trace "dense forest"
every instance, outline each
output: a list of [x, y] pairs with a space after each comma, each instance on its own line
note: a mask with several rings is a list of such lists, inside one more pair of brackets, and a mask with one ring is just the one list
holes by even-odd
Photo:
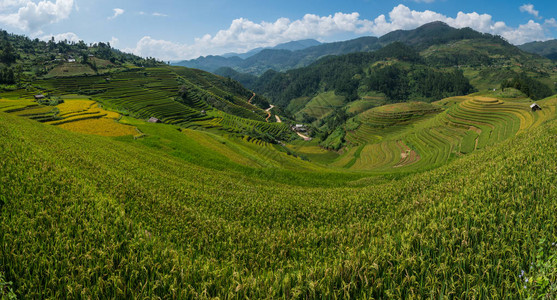
[[[413, 99], [422, 99], [428, 101], [438, 100], [445, 97], [470, 93], [474, 89], [460, 71], [439, 70], [428, 66], [416, 50], [402, 43], [396, 42], [374, 52], [355, 53], [339, 56], [332, 56], [324, 58], [306, 68], [291, 70], [284, 73], [273, 71], [268, 71], [257, 79], [245, 75], [236, 78], [256, 91], [263, 94], [273, 100], [275, 104], [286, 107], [291, 99], [303, 96], [310, 96], [322, 91], [334, 91], [338, 95], [345, 96], [348, 102], [358, 99], [360, 90], [383, 92], [391, 103]], [[236, 75], [230, 71], [229, 75]]]
[[534, 100], [539, 100], [551, 96], [554, 92], [546, 85], [537, 80], [530, 78], [524, 73], [520, 73], [502, 83], [501, 86], [502, 89], [509, 88], [514, 88], [521, 91], [530, 98]]

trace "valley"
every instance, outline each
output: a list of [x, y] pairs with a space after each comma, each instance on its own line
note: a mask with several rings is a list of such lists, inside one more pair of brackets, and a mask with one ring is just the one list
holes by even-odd
[[[18, 35], [5, 35], [2, 42], [10, 44], [20, 57], [0, 64], [2, 72], [15, 72], [14, 78], [0, 84], [0, 297], [43, 298], [285, 299], [348, 298], [368, 299], [477, 298], [538, 298], [551, 293], [555, 283], [557, 224], [557, 87], [557, 62], [521, 50], [499, 37], [434, 22], [413, 30], [393, 32], [379, 38], [358, 39], [347, 44], [292, 43], [287, 47], [314, 54], [326, 48], [328, 54], [277, 70], [264, 70], [257, 64], [257, 76], [227, 70], [228, 77], [126, 54], [107, 45], [33, 41]], [[257, 49], [257, 57], [284, 49]]]

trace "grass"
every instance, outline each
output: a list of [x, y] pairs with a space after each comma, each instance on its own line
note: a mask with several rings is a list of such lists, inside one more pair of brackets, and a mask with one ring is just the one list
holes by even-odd
[[[318, 147], [318, 141], [285, 144], [265, 139], [292, 134], [285, 124], [263, 122], [257, 112], [243, 114], [249, 107], [241, 93], [224, 99], [226, 87], [209, 75], [196, 70], [157, 68], [110, 74], [110, 80], [94, 76], [41, 81], [33, 88], [61, 94], [65, 102], [55, 107], [42, 106], [30, 100], [15, 100], [38, 91], [31, 89], [5, 93], [0, 101], [0, 228], [0, 296], [27, 298], [231, 298], [304, 298], [471, 298], [523, 298], [548, 286], [536, 283], [523, 288], [525, 278], [540, 278], [554, 284], [554, 255], [543, 255], [557, 240], [557, 148], [556, 96], [540, 101], [541, 111], [531, 112], [528, 101], [520, 98], [497, 98], [488, 93], [444, 99], [435, 103], [406, 103], [370, 108], [352, 119], [354, 128], [346, 137], [350, 146], [333, 153]], [[60, 128], [97, 128], [100, 120], [142, 132], [142, 137], [85, 135]], [[181, 82], [192, 95], [187, 106], [168, 96], [177, 94], [176, 82]], [[226, 104], [239, 114], [208, 109], [208, 97]], [[311, 99], [314, 108], [332, 107], [331, 94]], [[40, 116], [59, 116], [57, 127], [35, 121]], [[166, 124], [149, 124], [140, 118], [153, 115], [162, 117]], [[91, 98], [74, 94], [78, 90]], [[537, 266], [523, 275], [530, 265]]]
[[[214, 298], [422, 298], [436, 297], [493, 298], [520, 298], [526, 294], [521, 287], [520, 271], [536, 260], [540, 240], [557, 241], [555, 207], [557, 174], [555, 140], [557, 128], [554, 120], [503, 141], [500, 146], [474, 153], [434, 170], [358, 186], [320, 187], [318, 175], [308, 178], [313, 187], [298, 186], [298, 171], [283, 171], [293, 177], [279, 182], [264, 173], [251, 174], [240, 170], [208, 168], [193, 162], [210, 161], [213, 152], [201, 145], [193, 147], [195, 140], [165, 124], [159, 141], [138, 140], [80, 135], [0, 112], [1, 185], [0, 229], [0, 269], [18, 297], [41, 298], [80, 297], [103, 298]], [[171, 131], [193, 144], [181, 151], [198, 151], [197, 157], [191, 161], [173, 154]], [[155, 129], [157, 124], [146, 124], [141, 130]]]

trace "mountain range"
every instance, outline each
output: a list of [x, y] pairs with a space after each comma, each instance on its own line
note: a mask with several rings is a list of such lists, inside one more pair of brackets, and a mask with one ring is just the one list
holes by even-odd
[[518, 46], [521, 49], [527, 52], [534, 53], [548, 58], [553, 60], [557, 60], [557, 39], [545, 41], [542, 42], [538, 41], [528, 43]]
[[[346, 41], [321, 44], [314, 40], [295, 41], [278, 45], [272, 48], [258, 48], [243, 54], [232, 53], [219, 56], [208, 56], [174, 63], [174, 65], [200, 69], [211, 72], [222, 73], [219, 69], [225, 67], [230, 68], [238, 72], [261, 76], [266, 70], [284, 71], [307, 66], [321, 58], [330, 55], [339, 55], [358, 52], [374, 51], [391, 43], [397, 41], [423, 49], [434, 44], [440, 44], [456, 40], [479, 38], [487, 35], [473, 30], [469, 28], [455, 29], [441, 22], [432, 22], [413, 30], [397, 30], [380, 37], [363, 37]], [[549, 57], [556, 56], [555, 41], [529, 43], [521, 46], [521, 50]]]
[[[219, 59], [254, 63], [251, 67], [258, 76], [220, 67], [227, 77], [119, 52], [104, 43], [41, 41], [0, 31], [0, 299], [9, 299], [461, 299], [553, 299], [556, 291], [557, 123], [557, 62], [519, 49], [500, 37], [434, 22], [413, 30], [396, 31], [379, 38], [369, 37], [294, 50], [266, 48], [244, 59], [237, 56]], [[280, 47], [306, 47], [301, 42]]]

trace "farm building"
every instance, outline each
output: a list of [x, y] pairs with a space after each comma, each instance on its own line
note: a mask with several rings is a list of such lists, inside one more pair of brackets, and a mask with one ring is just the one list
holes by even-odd
[[535, 104], [530, 105], [530, 107], [534, 113], [534, 111], [542, 110], [542, 109], [537, 103], [533, 103]]
[[151, 117], [148, 121], [148, 122], [153, 123], [160, 123], [162, 122], [158, 119], [154, 117]]
[[307, 131], [307, 127], [305, 125], [301, 124], [297, 124], [293, 126], [292, 125], [292, 130], [298, 132], [305, 132]]
[[38, 95], [34, 95], [35, 100], [42, 100], [46, 98], [45, 96], [41, 94], [36, 94]]

